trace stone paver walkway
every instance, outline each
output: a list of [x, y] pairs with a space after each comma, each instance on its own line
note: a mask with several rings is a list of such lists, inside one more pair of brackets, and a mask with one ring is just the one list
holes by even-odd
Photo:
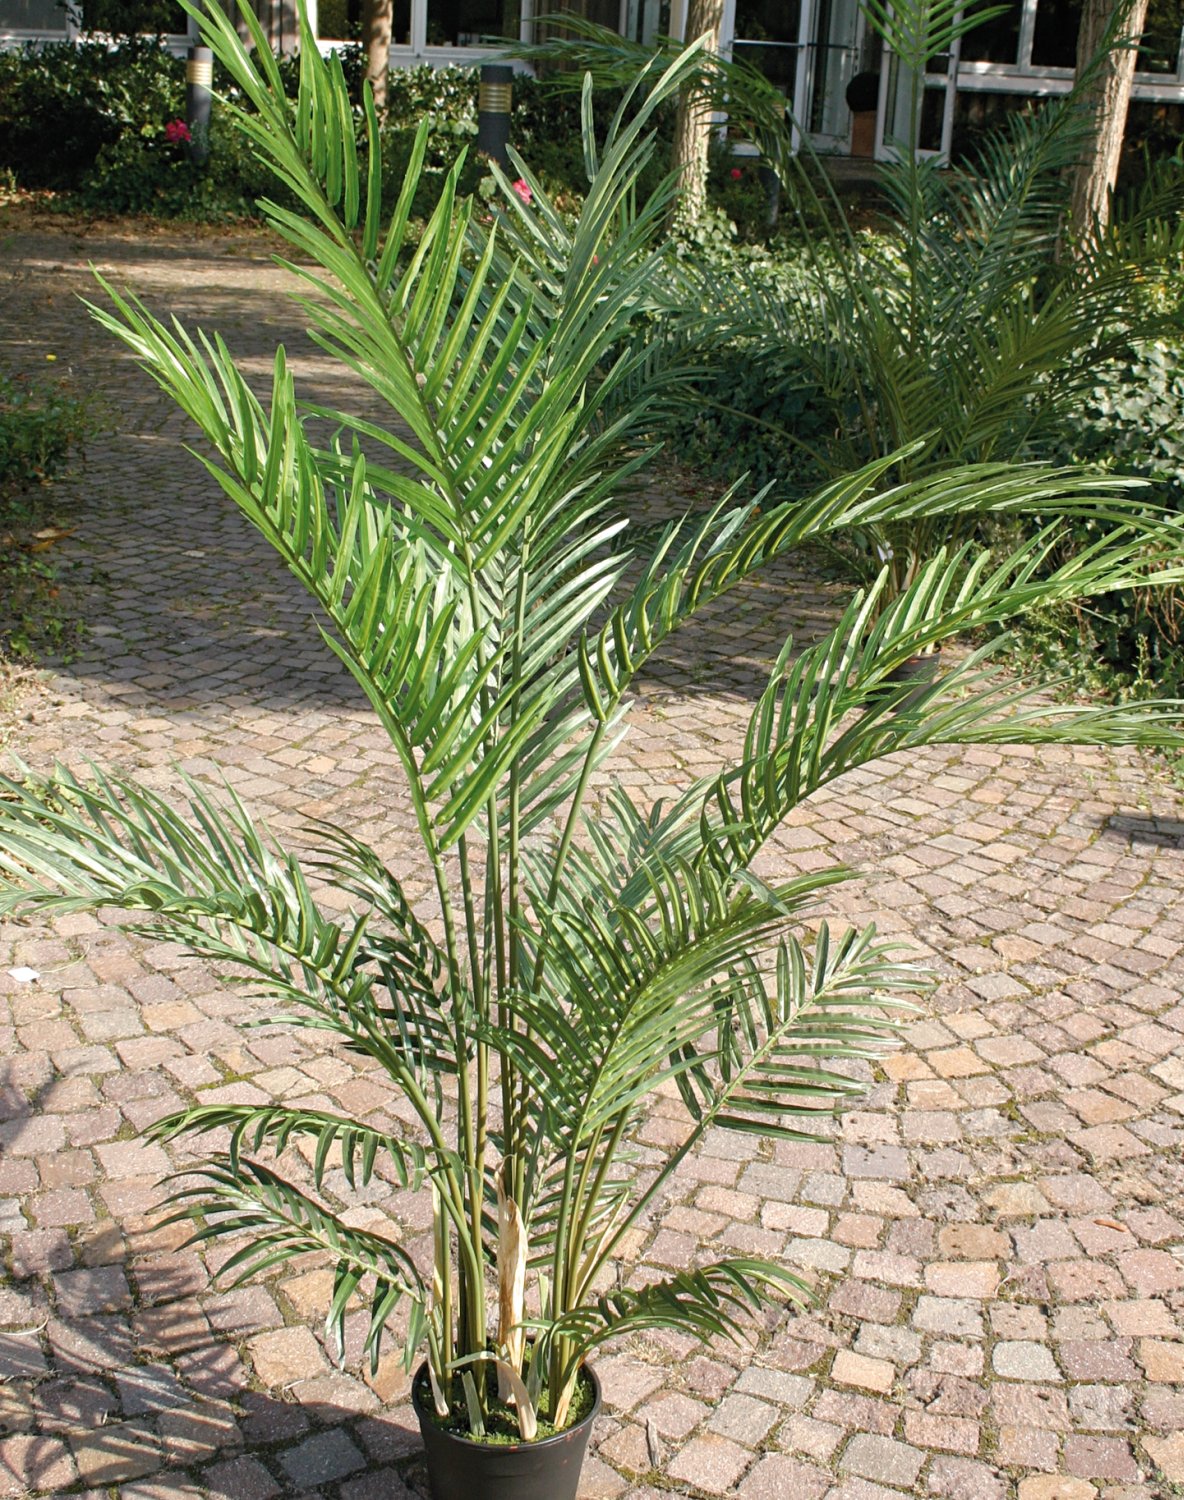
[[[843, 917], [876, 920], [935, 961], [945, 981], [860, 1108], [809, 1144], [785, 1146], [720, 1135], [688, 1163], [632, 1253], [652, 1267], [681, 1266], [721, 1248], [780, 1255], [816, 1280], [818, 1311], [771, 1316], [752, 1349], [696, 1349], [678, 1338], [639, 1339], [600, 1361], [607, 1394], [582, 1497], [739, 1496], [741, 1500], [877, 1500], [904, 1495], [980, 1500], [1163, 1500], [1184, 1495], [1184, 832], [1182, 802], [1155, 765], [1123, 752], [935, 750], [849, 777], [785, 827], [768, 856], [781, 872], [843, 859], [869, 872], [832, 903]], [[183, 1231], [159, 1227], [160, 1175], [184, 1157], [140, 1141], [142, 1127], [187, 1100], [306, 1098], [380, 1118], [388, 1097], [355, 1063], [300, 1036], [241, 1028], [242, 1001], [203, 966], [80, 916], [0, 928], [0, 1496], [392, 1500], [423, 1493], [403, 1377], [387, 1362], [372, 1382], [359, 1369], [357, 1328], [340, 1373], [321, 1342], [326, 1273], [313, 1263], [232, 1292], [210, 1286], [215, 1257], [182, 1248]], [[222, 329], [262, 375], [281, 333], [321, 391], [337, 378], [301, 341], [261, 244], [36, 231], [2, 236], [0, 347], [16, 364], [39, 370], [48, 351], [101, 392], [118, 421], [69, 490], [79, 532], [65, 556], [91, 632], [80, 656], [29, 697], [12, 743], [34, 765], [94, 758], [167, 788], [178, 765], [206, 780], [221, 774], [283, 833], [313, 813], [364, 827], [396, 858], [406, 814], [389, 754], [366, 706], [317, 642], [305, 600], [182, 452], [183, 425], [130, 360], [89, 327], [75, 299], [93, 259], [154, 303]], [[736, 744], [760, 666], [786, 631], [811, 628], [827, 611], [827, 592], [788, 571], [731, 603], [685, 657], [645, 683], [620, 769], [642, 789], [677, 786]], [[378, 1182], [355, 1213], [424, 1235], [423, 1206]], [[673, 1103], [651, 1117], [646, 1142], [660, 1152], [673, 1126]], [[7, 974], [21, 964], [41, 974], [31, 985]]]

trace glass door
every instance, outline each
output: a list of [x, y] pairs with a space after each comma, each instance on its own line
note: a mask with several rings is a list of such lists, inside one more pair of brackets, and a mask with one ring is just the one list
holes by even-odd
[[811, 40], [810, 105], [804, 122], [816, 147], [824, 151], [847, 151], [851, 144], [852, 116], [847, 97], [848, 86], [860, 71], [864, 36], [864, 19], [858, 0], [816, 0], [815, 23]]
[[926, 61], [923, 73], [916, 71], [901, 58], [886, 48], [881, 71], [875, 149], [877, 159], [893, 159], [910, 149], [920, 156], [949, 156], [952, 134], [958, 60], [959, 39], [955, 38], [950, 51], [931, 55]]

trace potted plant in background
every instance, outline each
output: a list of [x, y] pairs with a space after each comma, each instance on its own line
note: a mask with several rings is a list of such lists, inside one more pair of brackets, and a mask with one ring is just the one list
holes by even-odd
[[[1147, 561], [1149, 542], [1179, 535], [1111, 480], [986, 465], [884, 489], [884, 459], [799, 502], [763, 510], [728, 497], [709, 515], [678, 518], [638, 557], [613, 498], [637, 467], [648, 393], [627, 399], [646, 354], [628, 335], [652, 310], [668, 189], [640, 204], [634, 187], [652, 149], [648, 119], [688, 65], [677, 61], [649, 93], [631, 96], [598, 146], [586, 95], [587, 199], [573, 227], [517, 158], [528, 196], [499, 176], [506, 207], [489, 228], [455, 195], [455, 170], [417, 243], [408, 230], [426, 140], [423, 130], [398, 205], [384, 222], [373, 103], [355, 120], [336, 58], [323, 59], [306, 31], [294, 108], [249, 10], [253, 57], [221, 13], [196, 13], [203, 34], [249, 102], [237, 123], [305, 210], [270, 209], [271, 222], [296, 250], [314, 339], [362, 383], [391, 419], [301, 407], [281, 348], [267, 403], [253, 394], [221, 338], [190, 334], [113, 291], [115, 312], [98, 314], [202, 429], [216, 482], [312, 595], [327, 641], [367, 695], [401, 769], [434, 896], [418, 905], [359, 831], [316, 825], [300, 856], [284, 848], [239, 804], [189, 783], [183, 806], [103, 772], [11, 778], [0, 796], [0, 910], [132, 909], [151, 931], [236, 970], [294, 1024], [325, 1031], [370, 1060], [398, 1099], [402, 1129], [295, 1105], [198, 1105], [157, 1125], [158, 1135], [222, 1138], [180, 1193], [197, 1241], [237, 1240], [223, 1272], [241, 1279], [311, 1250], [329, 1256], [336, 1280], [326, 1327], [340, 1336], [348, 1307], [367, 1306], [369, 1358], [387, 1335], [425, 1365], [415, 1383], [437, 1496], [572, 1496], [597, 1394], [586, 1362], [608, 1338], [651, 1328], [734, 1335], [761, 1302], [808, 1294], [782, 1265], [733, 1256], [660, 1279], [625, 1275], [621, 1248], [709, 1130], [793, 1137], [859, 1091], [858, 1065], [888, 1044], [917, 976], [870, 930], [833, 933], [817, 917], [821, 897], [847, 870], [762, 879], [751, 865], [784, 816], [817, 788], [883, 754], [942, 741], [1181, 743], [1179, 703], [1097, 708], [1040, 704], [993, 676], [985, 648], [893, 707], [884, 679], [919, 649], [1041, 603], [1176, 579]], [[664, 805], [640, 806], [605, 774], [638, 672], [706, 606], [791, 548], [868, 525], [967, 510], [1108, 516], [1107, 542], [1045, 570], [1061, 521], [1002, 559], [969, 545], [937, 554], [882, 608], [883, 577], [854, 597], [829, 635], [796, 655], [786, 643], [754, 708], [742, 758]], [[434, 1230], [426, 1262], [389, 1233], [351, 1225], [327, 1190], [331, 1164], [353, 1185], [383, 1176], [431, 1195]], [[630, 1164], [633, 1134], [655, 1090], [675, 1088], [685, 1109], [683, 1138], [664, 1161]], [[344, 919], [316, 901], [317, 881], [344, 888], [357, 905]], [[303, 1137], [311, 1163], [303, 1178], [280, 1154]], [[329, 415], [340, 436], [326, 447], [311, 435]]]

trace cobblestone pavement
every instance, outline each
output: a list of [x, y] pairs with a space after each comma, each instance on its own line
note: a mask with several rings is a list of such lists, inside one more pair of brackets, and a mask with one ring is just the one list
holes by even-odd
[[[1180, 801], [1155, 765], [1127, 753], [941, 749], [854, 774], [793, 818], [769, 854], [780, 873], [842, 858], [868, 873], [834, 898], [843, 916], [876, 920], [935, 961], [944, 981], [861, 1107], [807, 1145], [719, 1135], [690, 1161], [630, 1252], [651, 1267], [681, 1267], [721, 1248], [782, 1256], [817, 1282], [817, 1311], [771, 1316], [754, 1347], [696, 1349], [676, 1338], [639, 1339], [600, 1361], [607, 1396], [581, 1496], [739, 1495], [740, 1500], [876, 1500], [905, 1494], [973, 1500], [1160, 1500], [1184, 1495], [1184, 832]], [[357, 1328], [340, 1372], [321, 1341], [327, 1272], [313, 1263], [235, 1291], [211, 1287], [212, 1264], [159, 1222], [160, 1178], [177, 1157], [138, 1138], [144, 1126], [185, 1101], [304, 1099], [383, 1118], [387, 1094], [354, 1063], [299, 1036], [240, 1027], [242, 1001], [203, 966], [81, 915], [0, 929], [0, 1495], [404, 1500], [423, 1491], [403, 1377], [388, 1362], [373, 1381], [359, 1371]], [[79, 531], [65, 554], [69, 586], [91, 625], [82, 653], [28, 697], [12, 743], [34, 765], [93, 757], [167, 788], [178, 764], [203, 780], [222, 775], [283, 833], [314, 813], [367, 827], [396, 859], [407, 811], [373, 717], [309, 630], [308, 605], [180, 448], [183, 426], [131, 361], [88, 325], [75, 298], [92, 259], [153, 302], [222, 329], [261, 374], [290, 315], [261, 243], [34, 230], [5, 237], [0, 274], [0, 339], [7, 357], [36, 370], [52, 352], [105, 398], [118, 422], [65, 493]], [[788, 570], [729, 604], [686, 657], [644, 684], [620, 770], [646, 792], [680, 784], [736, 743], [761, 663], [788, 629], [811, 629], [828, 609], [827, 590]], [[424, 1233], [423, 1205], [378, 1182], [354, 1211], [358, 1221], [395, 1219], [413, 1242]], [[675, 1102], [661, 1100], [644, 1137], [658, 1152], [677, 1129]], [[324, 391], [333, 372], [303, 353], [303, 371]], [[24, 964], [41, 976], [21, 984], [7, 972]]]

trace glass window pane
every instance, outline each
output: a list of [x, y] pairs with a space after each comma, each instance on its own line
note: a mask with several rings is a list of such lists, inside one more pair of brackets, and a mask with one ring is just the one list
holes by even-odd
[[808, 112], [808, 128], [812, 133], [838, 138], [845, 138], [851, 126], [851, 113], [846, 96], [847, 86], [860, 70], [861, 56], [857, 46], [860, 16], [858, 6], [851, 0], [820, 0], [816, 24], [817, 39], [813, 49], [811, 76], [813, 91]]
[[799, 26], [799, 4], [794, 0], [738, 0], [734, 36], [735, 56], [758, 69], [788, 96], [792, 93], [796, 67]]
[[797, 47], [789, 44], [778, 45], [747, 42], [737, 38], [734, 44], [734, 57], [756, 68], [789, 97], [792, 93], [796, 67]]
[[920, 151], [939, 152], [942, 147], [942, 137], [945, 105], [948, 91], [945, 87], [934, 87], [926, 86], [922, 93], [917, 146]]
[[778, 0], [737, 0], [734, 37], [738, 40], [757, 42], [767, 41], [792, 43], [797, 41], [799, 26], [799, 5]]
[[[334, 41], [361, 41], [363, 0], [319, 0], [318, 9], [317, 34], [320, 39]], [[392, 44], [400, 46], [410, 45], [410, 0], [394, 0], [392, 22]]]
[[1014, 111], [1029, 109], [1033, 102], [1032, 97], [1025, 94], [1001, 94], [964, 90], [958, 90], [955, 102], [951, 159], [956, 163], [976, 164], [983, 140], [1004, 125], [1008, 115]]
[[97, 31], [119, 36], [140, 34], [155, 35], [185, 35], [188, 28], [186, 13], [173, 0], [81, 0], [82, 28], [87, 31]]
[[1039, 0], [1036, 12], [1032, 51], [1032, 64], [1039, 67], [1075, 68], [1077, 39], [1083, 0]]
[[427, 45], [432, 46], [475, 46], [489, 43], [508, 36], [518, 36], [521, 0], [428, 0], [427, 15]]
[[1015, 65], [1018, 61], [1018, 53], [1022, 6], [1021, 0], [1014, 0], [1009, 9], [989, 19], [966, 34], [961, 40], [961, 56], [963, 60]]
[[1151, 0], [1136, 64], [1137, 71], [1161, 75], [1174, 75], [1178, 74], [1181, 33], [1184, 22], [1184, 0]]
[[32, 30], [42, 30], [64, 32], [66, 28], [66, 11], [62, 0], [0, 0], [0, 29], [17, 31]]

